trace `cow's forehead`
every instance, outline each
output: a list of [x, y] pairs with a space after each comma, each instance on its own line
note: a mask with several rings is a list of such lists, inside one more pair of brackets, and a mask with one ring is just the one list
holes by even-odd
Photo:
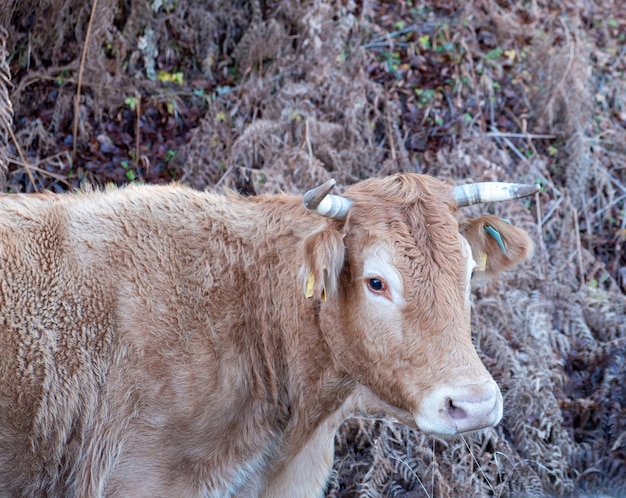
[[[458, 223], [446, 202], [428, 195], [407, 203], [386, 202], [382, 198], [368, 203], [357, 201], [353, 202], [348, 219], [343, 229], [349, 238], [356, 239], [381, 240], [392, 246], [394, 253], [400, 257], [404, 255], [410, 258], [433, 258], [437, 262], [455, 264], [460, 268], [464, 266], [464, 255], [459, 242], [460, 237]], [[355, 250], [360, 251], [369, 243], [362, 240], [361, 245], [357, 244]]]
[[401, 241], [408, 233], [416, 243], [438, 244], [439, 240], [458, 240], [458, 224], [453, 214], [456, 207], [450, 186], [436, 179], [419, 175], [396, 175], [383, 178], [367, 180], [349, 188], [345, 195], [354, 202], [350, 208], [348, 225], [360, 225], [368, 232], [386, 239], [390, 237]]

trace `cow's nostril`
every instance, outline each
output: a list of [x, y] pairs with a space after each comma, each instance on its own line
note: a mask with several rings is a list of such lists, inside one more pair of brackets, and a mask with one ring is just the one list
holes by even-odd
[[448, 398], [446, 405], [446, 409], [450, 417], [455, 420], [461, 420], [467, 418], [467, 414], [465, 410], [455, 405], [452, 399]]

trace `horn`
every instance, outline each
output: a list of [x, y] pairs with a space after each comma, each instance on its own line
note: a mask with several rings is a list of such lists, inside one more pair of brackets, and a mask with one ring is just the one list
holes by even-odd
[[335, 179], [330, 179], [325, 183], [306, 192], [303, 197], [303, 204], [309, 210], [326, 217], [338, 220], [344, 220], [346, 217], [351, 204], [351, 201], [344, 197], [335, 195], [328, 194], [336, 184]]
[[453, 193], [454, 197], [457, 202], [458, 207], [464, 207], [479, 203], [511, 200], [529, 196], [535, 194], [539, 189], [539, 185], [519, 184], [495, 182], [487, 182], [481, 183], [461, 185], [453, 187]]

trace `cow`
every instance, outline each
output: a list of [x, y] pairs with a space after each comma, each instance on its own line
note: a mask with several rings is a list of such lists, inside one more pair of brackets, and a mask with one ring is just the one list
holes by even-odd
[[383, 412], [430, 434], [452, 435], [497, 425], [502, 416], [502, 395], [472, 346], [470, 326], [470, 277], [475, 270], [492, 277], [528, 257], [533, 246], [526, 233], [493, 215], [457, 222], [457, 208], [478, 202], [516, 198], [536, 192], [533, 186], [487, 183], [454, 187], [432, 177], [413, 173], [364, 180], [347, 188], [343, 195], [331, 194], [332, 180], [301, 197], [284, 194], [243, 197], [232, 191], [201, 192], [180, 185], [123, 187], [66, 194], [5, 194], [0, 196], [0, 496], [57, 497], [314, 497], [322, 495], [332, 466], [334, 434], [341, 422], [355, 412]]

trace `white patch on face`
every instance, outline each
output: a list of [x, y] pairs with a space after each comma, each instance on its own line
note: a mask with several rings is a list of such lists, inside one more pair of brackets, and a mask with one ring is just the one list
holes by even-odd
[[[405, 305], [403, 280], [400, 273], [392, 263], [393, 260], [392, 255], [388, 248], [379, 245], [366, 249], [363, 254], [363, 273], [362, 277], [365, 288], [366, 295], [380, 306], [381, 305], [399, 307]], [[386, 292], [375, 292], [368, 286], [368, 282], [372, 279], [379, 279], [385, 287]]]
[[473, 257], [471, 250], [471, 246], [463, 236], [460, 236], [462, 252], [466, 259], [466, 303], [469, 307], [470, 296], [471, 290], [470, 282], [472, 275], [473, 270], [477, 267], [477, 265]]

